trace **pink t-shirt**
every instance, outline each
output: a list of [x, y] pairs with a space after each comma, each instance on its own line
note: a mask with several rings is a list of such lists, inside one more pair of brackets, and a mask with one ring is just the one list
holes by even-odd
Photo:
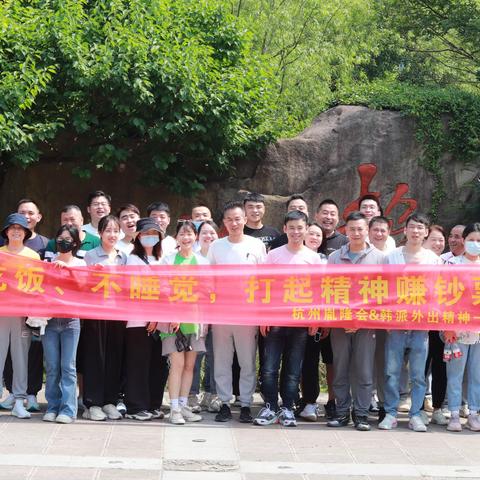
[[322, 262], [319, 255], [315, 252], [308, 248], [304, 246], [299, 252], [293, 253], [288, 250], [287, 245], [283, 245], [268, 252], [265, 263], [270, 264], [321, 264]]

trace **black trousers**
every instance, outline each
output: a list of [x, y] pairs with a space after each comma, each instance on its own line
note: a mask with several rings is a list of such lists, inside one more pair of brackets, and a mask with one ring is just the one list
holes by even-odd
[[109, 320], [85, 320], [83, 324], [81, 349], [84, 394], [82, 398], [87, 409], [95, 405], [101, 407], [107, 404], [116, 404], [121, 388], [122, 364], [122, 358], [124, 350], [125, 330], [126, 322]]
[[148, 334], [145, 327], [126, 328], [125, 339], [125, 401], [128, 414], [134, 414], [144, 410], [150, 411], [161, 407], [169, 370], [166, 356], [162, 356], [162, 344], [161, 339]]
[[[41, 341], [32, 341], [30, 345], [28, 356], [28, 380], [27, 395], [37, 395], [42, 388], [43, 378], [43, 347]], [[11, 357], [9, 348], [6, 359], [4, 370], [4, 379], [5, 385], [9, 392], [12, 392], [12, 387], [13, 371]]]
[[429, 350], [426, 363], [425, 376], [427, 374], [431, 363], [432, 383], [432, 404], [435, 409], [441, 408], [445, 399], [447, 384], [446, 364], [443, 360], [444, 343], [441, 339], [438, 331], [429, 331]]
[[324, 339], [316, 342], [316, 336], [312, 336], [308, 335], [307, 339], [302, 370], [301, 386], [302, 396], [302, 405], [316, 402], [320, 393], [319, 376], [319, 370], [320, 352], [322, 355], [323, 364], [333, 364], [333, 356], [330, 338], [330, 335]]

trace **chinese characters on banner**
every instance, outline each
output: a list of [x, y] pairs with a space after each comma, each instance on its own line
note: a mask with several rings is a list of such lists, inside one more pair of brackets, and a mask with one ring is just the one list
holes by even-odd
[[135, 320], [142, 321], [219, 323], [253, 325], [319, 325], [335, 327], [437, 330], [455, 329], [480, 331], [480, 269], [475, 265], [443, 266], [396, 265], [375, 266], [323, 265], [231, 265], [180, 267], [172, 266], [137, 266], [63, 268], [18, 256], [0, 253], [0, 316], [79, 317], [85, 319]]

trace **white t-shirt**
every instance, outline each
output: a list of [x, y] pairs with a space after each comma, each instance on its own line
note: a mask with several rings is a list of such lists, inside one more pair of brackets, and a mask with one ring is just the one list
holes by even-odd
[[244, 234], [243, 240], [238, 243], [231, 243], [227, 237], [215, 240], [211, 245], [207, 257], [211, 265], [220, 264], [260, 264], [265, 262], [266, 256], [266, 249], [264, 243], [260, 240]]
[[162, 257], [167, 256], [177, 251], [177, 241], [171, 236], [166, 236], [162, 241]]
[[[387, 264], [407, 264], [405, 257], [404, 252], [405, 247], [402, 246], [397, 248], [391, 252], [387, 254], [386, 258], [387, 260]], [[423, 249], [423, 253], [419, 264], [431, 264], [429, 265], [443, 264], [441, 258], [432, 251], [427, 249]]]
[[287, 248], [287, 244], [269, 251], [267, 255], [265, 264], [320, 264], [324, 263], [318, 254], [312, 250], [304, 246], [299, 252], [293, 253]]
[[[161, 259], [156, 260], [154, 256], [148, 256], [147, 258], [149, 263], [147, 265], [139, 256], [132, 254], [127, 257], [127, 261], [126, 265], [148, 266], [149, 265], [161, 265]], [[126, 328], [142, 327], [144, 328], [149, 324], [143, 320], [137, 321], [133, 320], [127, 322]]]
[[[68, 264], [69, 267], [82, 267], [87, 265], [85, 261], [84, 260], [77, 257], [73, 257], [71, 263]], [[55, 262], [58, 258], [59, 253], [56, 253], [52, 258], [51, 262]]]
[[386, 254], [389, 253], [395, 249], [396, 248], [396, 244], [394, 239], [390, 236], [389, 235], [386, 241], [384, 251], [382, 252]]
[[132, 242], [126, 242], [122, 239], [123, 240], [119, 240], [114, 247], [122, 251], [127, 255], [131, 255], [130, 254], [132, 251], [134, 246]]
[[98, 229], [94, 227], [91, 223], [87, 223], [89, 224], [85, 224], [82, 226], [82, 230], [88, 233], [97, 237], [99, 237]]

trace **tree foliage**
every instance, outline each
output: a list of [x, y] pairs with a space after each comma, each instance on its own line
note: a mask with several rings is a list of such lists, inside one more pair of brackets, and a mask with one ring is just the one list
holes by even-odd
[[39, 159], [76, 160], [76, 174], [87, 177], [96, 169], [112, 170], [120, 164], [133, 162], [151, 183], [162, 182], [177, 191], [190, 193], [200, 187], [206, 176], [227, 171], [233, 157], [243, 155], [269, 140], [269, 72], [251, 49], [247, 33], [237, 25], [237, 20], [213, 2], [180, 0], [33, 0], [8, 0], [0, 6], [0, 148], [4, 164], [28, 165]]

